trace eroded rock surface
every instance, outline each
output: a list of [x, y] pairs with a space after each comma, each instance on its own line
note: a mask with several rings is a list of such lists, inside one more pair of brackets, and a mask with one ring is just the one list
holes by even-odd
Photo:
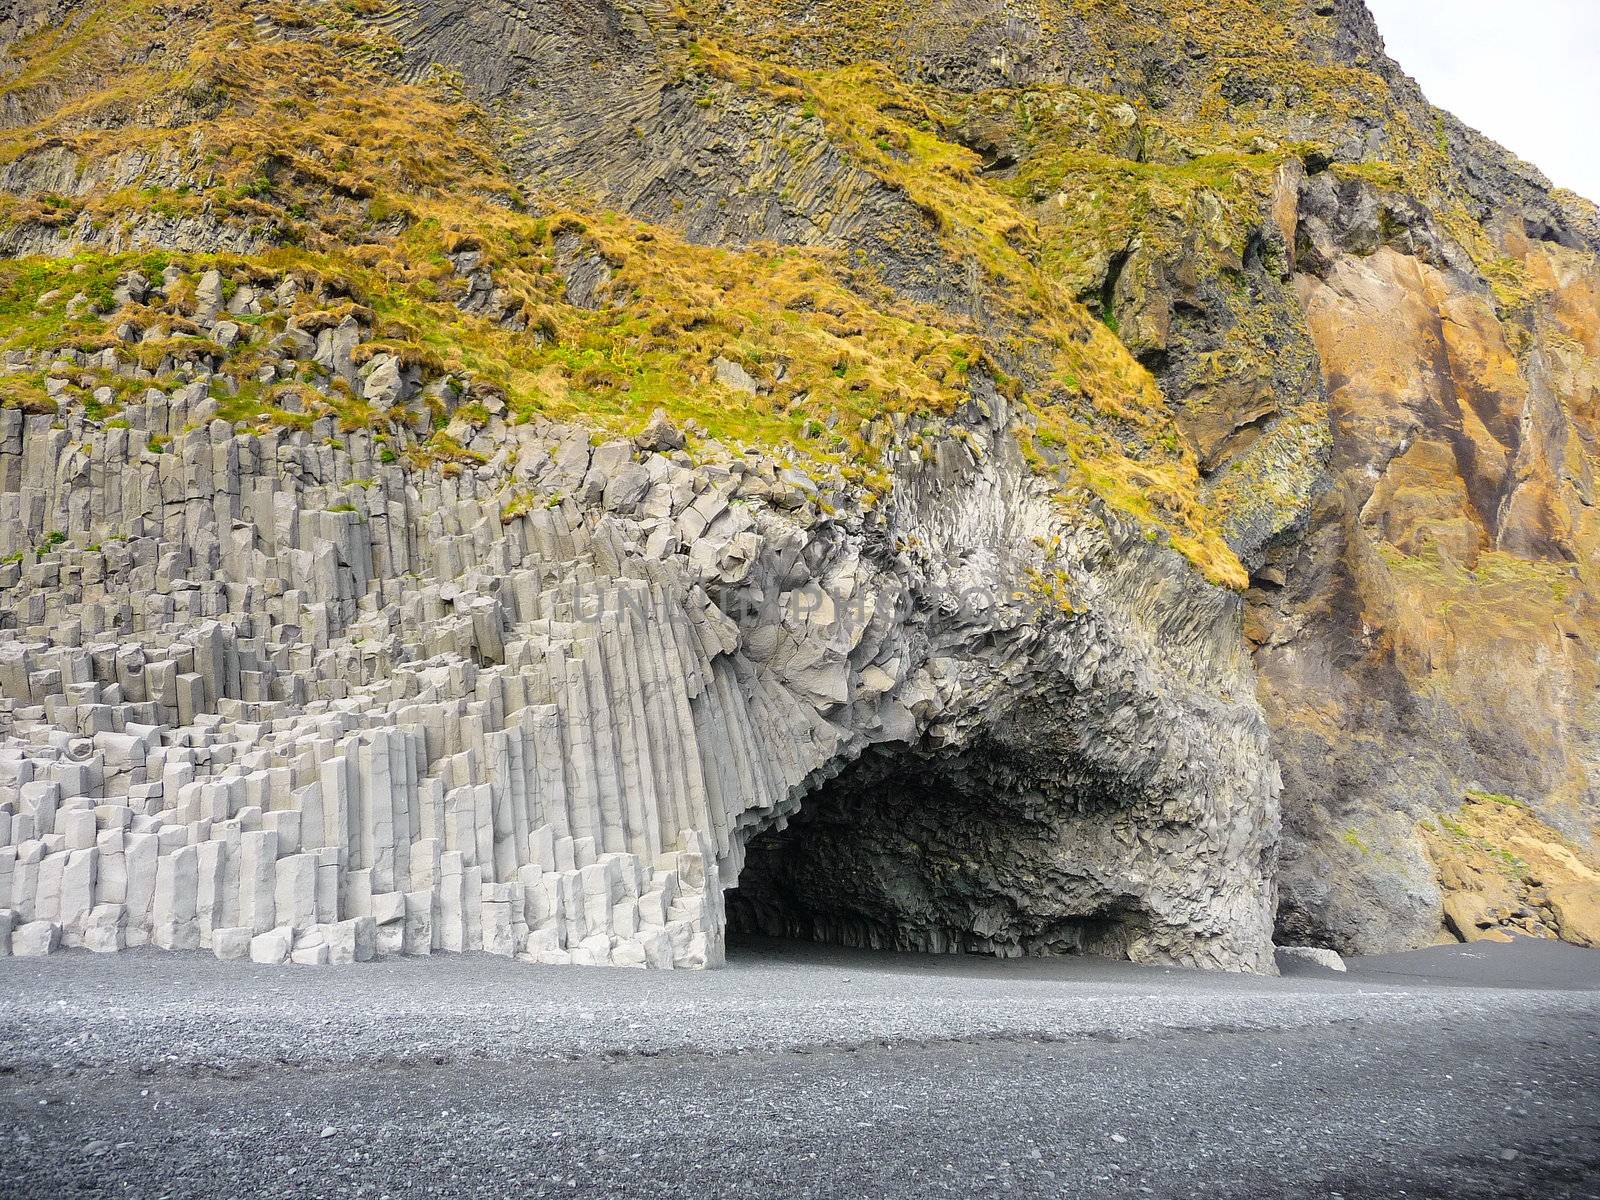
[[1324, 273], [1297, 279], [1329, 388], [1334, 480], [1305, 539], [1275, 555], [1276, 567], [1252, 596], [1256, 662], [1287, 785], [1284, 926], [1360, 951], [1424, 942], [1437, 934], [1440, 897], [1416, 822], [1456, 807], [1471, 789], [1528, 797], [1550, 824], [1583, 841], [1592, 835], [1599, 742], [1595, 567], [1599, 546], [1594, 508], [1595, 257], [1508, 233], [1507, 241], [1540, 288], [1520, 319], [1509, 318], [1475, 275], [1383, 246], [1366, 256], [1335, 256]]

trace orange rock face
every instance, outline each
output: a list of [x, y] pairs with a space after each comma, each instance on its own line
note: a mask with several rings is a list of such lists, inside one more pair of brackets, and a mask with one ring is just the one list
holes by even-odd
[[1456, 811], [1423, 821], [1419, 826], [1441, 888], [1446, 931], [1461, 941], [1506, 940], [1508, 934], [1555, 938], [1590, 947], [1600, 947], [1600, 872], [1595, 861], [1538, 819], [1529, 809], [1503, 796], [1476, 794]]
[[1471, 278], [1384, 247], [1365, 257], [1340, 256], [1322, 278], [1301, 274], [1295, 281], [1327, 383], [1333, 439], [1332, 488], [1322, 499], [1282, 589], [1257, 588], [1250, 622], [1262, 692], [1285, 771], [1285, 906], [1279, 922], [1293, 930], [1325, 929], [1350, 950], [1373, 950], [1429, 941], [1441, 910], [1434, 874], [1419, 848], [1414, 822], [1428, 810], [1451, 808], [1472, 788], [1523, 797], [1551, 825], [1583, 843], [1592, 840], [1600, 804], [1600, 606], [1596, 606], [1600, 532], [1594, 493], [1600, 365], [1600, 268], [1593, 257], [1518, 235], [1503, 236], [1506, 252], [1520, 263], [1529, 286], [1511, 305]]

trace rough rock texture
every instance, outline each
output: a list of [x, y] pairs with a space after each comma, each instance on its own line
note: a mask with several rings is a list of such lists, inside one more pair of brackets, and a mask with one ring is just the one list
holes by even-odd
[[1513, 795], [1587, 854], [1598, 801], [1594, 465], [1600, 354], [1600, 218], [1428, 104], [1390, 61], [1360, 0], [815, 2], [293, 3], [151, 10], [143, 0], [13, 5], [0, 16], [0, 346], [0, 802], [14, 924], [27, 945], [209, 944], [221, 956], [310, 963], [468, 946], [568, 962], [715, 963], [725, 923], [854, 943], [997, 953], [1099, 950], [1149, 960], [1271, 970], [1270, 935], [1362, 952], [1458, 935], [1425, 825], [1475, 790]]
[[1474, 792], [1455, 813], [1442, 813], [1422, 823], [1427, 851], [1438, 873], [1447, 930], [1461, 941], [1508, 940], [1513, 935], [1554, 936], [1578, 945], [1600, 948], [1600, 864], [1542, 823], [1525, 804], [1503, 794]]
[[1467, 276], [1382, 247], [1366, 258], [1337, 258], [1325, 275], [1298, 281], [1330, 385], [1335, 485], [1322, 501], [1312, 535], [1281, 554], [1281, 589], [1260, 592], [1257, 665], [1293, 804], [1286, 817], [1294, 835], [1284, 863], [1290, 898], [1282, 919], [1356, 949], [1423, 941], [1437, 929], [1437, 892], [1413, 828], [1431, 810], [1452, 810], [1471, 787], [1528, 798], [1551, 825], [1582, 840], [1592, 836], [1600, 746], [1594, 565], [1599, 551], [1593, 493], [1597, 267], [1593, 256], [1512, 238], [1533, 276], [1550, 287], [1522, 326], [1498, 319], [1493, 296]]
[[[917, 846], [920, 858], [952, 852], [947, 891], [871, 912], [838, 936], [930, 949], [1095, 948], [1139, 959], [1269, 970], [1275, 777], [1233, 629], [1239, 603], [1115, 523], [1065, 525], [1007, 437], [1001, 399], [928, 463], [909, 463], [874, 525], [826, 518], [802, 475], [783, 480], [758, 458], [702, 466], [572, 428], [494, 423], [464, 445], [485, 464], [469, 471], [384, 465], [379, 444], [361, 431], [330, 444], [319, 430], [251, 435], [210, 419], [204, 384], [147, 393], [112, 429], [7, 410], [0, 419], [0, 554], [38, 546], [0, 570], [8, 622], [0, 646], [6, 843], [0, 873], [20, 922], [55, 922], [69, 945], [205, 947], [262, 962], [360, 961], [378, 952], [480, 949], [549, 962], [708, 966], [722, 957], [722, 889], [739, 885], [748, 841], [782, 824], [870, 746], [887, 747], [969, 790], [949, 818], [951, 847]], [[861, 839], [864, 872], [888, 879], [899, 851]], [[1073, 600], [1027, 582], [1044, 564], [1043, 543]], [[391, 387], [393, 359], [371, 359], [363, 388]], [[197, 286], [200, 325], [227, 325], [205, 309], [218, 279]], [[105, 350], [100, 368], [137, 373], [134, 361]], [[644, 441], [676, 441], [659, 419]]]
[[850, 61], [862, 44], [950, 106], [946, 129], [983, 155], [987, 172], [1037, 220], [1047, 259], [1089, 304], [1114, 317], [1121, 340], [1154, 373], [1197, 455], [1208, 499], [1251, 576], [1246, 627], [1285, 784], [1279, 927], [1285, 938], [1368, 952], [1420, 944], [1452, 932], [1419, 824], [1477, 788], [1524, 798], [1548, 826], [1592, 847], [1599, 807], [1594, 485], [1600, 230], [1593, 204], [1553, 189], [1536, 172], [1431, 106], [1391, 61], [1361, 3], [1285, 3], [1058, 5], [1023, 14], [980, 3], [914, 8], [876, 30], [830, 6], [845, 34], [782, 3], [733, 5], [725, 19], [787, 61], [813, 68]]

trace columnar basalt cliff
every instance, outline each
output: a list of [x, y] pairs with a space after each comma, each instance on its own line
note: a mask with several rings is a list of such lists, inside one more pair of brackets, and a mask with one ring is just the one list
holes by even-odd
[[562, 5], [101, 0], [6, 10], [0, 189], [0, 922], [15, 953], [155, 944], [306, 963], [476, 948], [546, 962], [699, 967], [720, 961], [727, 927], [866, 945], [1007, 955], [1082, 951], [1229, 969], [1272, 970], [1272, 937], [1366, 951], [1520, 929], [1592, 942], [1596, 876], [1585, 861], [1600, 806], [1594, 474], [1600, 380], [1600, 217], [1426, 102], [1390, 61], [1359, 0], [899, 4], [594, 0]]
[[[738, 885], [748, 842], [784, 822], [870, 747], [919, 763], [930, 799], [950, 780], [938, 843], [915, 850], [925, 895], [875, 912], [845, 886], [835, 896], [858, 915], [841, 936], [924, 949], [1095, 949], [1154, 960], [1256, 970], [1269, 967], [1275, 775], [1237, 641], [1238, 598], [1194, 582], [1179, 559], [1111, 519], [1064, 521], [1008, 436], [1004, 401], [979, 385], [930, 460], [904, 462], [880, 517], [827, 517], [814, 480], [752, 456], [692, 466], [664, 413], [637, 440], [592, 443], [588, 429], [489, 419], [459, 450], [474, 466], [402, 467], [364, 430], [335, 439], [332, 417], [300, 430], [243, 434], [219, 417], [210, 377], [121, 406], [116, 423], [4, 413], [5, 545], [49, 547], [0, 568], [12, 628], [0, 659], [10, 724], [7, 866], [21, 944], [156, 945], [299, 963], [473, 948], [555, 962], [705, 966], [722, 957], [722, 888]], [[345, 345], [362, 340], [352, 317], [312, 338], [291, 315], [283, 360], [403, 401], [410, 391], [387, 354], [355, 372]], [[295, 284], [235, 290], [228, 314], [205, 301], [223, 288], [215, 271], [197, 281], [200, 326], [230, 342], [241, 318], [278, 312], [302, 299]], [[141, 368], [114, 348], [54, 366], [138, 378]], [[867, 874], [888, 870], [896, 850], [862, 834]]]

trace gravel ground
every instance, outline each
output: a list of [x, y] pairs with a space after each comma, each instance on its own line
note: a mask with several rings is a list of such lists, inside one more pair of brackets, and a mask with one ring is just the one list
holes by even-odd
[[696, 975], [531, 967], [478, 956], [388, 962], [320, 971], [251, 967], [155, 951], [0, 961], [0, 1125], [0, 1194], [793, 1196], [1064, 1195], [1600, 1196], [1600, 954], [1526, 941], [1507, 947], [1452, 947], [1354, 963], [1348, 976], [1301, 967], [1275, 980], [1074, 960], [1011, 962], [859, 954], [779, 943], [746, 945], [725, 971]]
[[709, 1054], [970, 1040], [1136, 1038], [1165, 1030], [1267, 1030], [1370, 1020], [1443, 1023], [1490, 1008], [1503, 1014], [1600, 1009], [1600, 955], [1530, 940], [1512, 946], [1450, 947], [1355, 963], [1349, 975], [1287, 964], [1280, 978], [1154, 968], [1086, 959], [1009, 960], [859, 953], [785, 942], [746, 942], [720, 971], [671, 973], [538, 966], [482, 955], [400, 959], [321, 970], [219, 962], [209, 956], [143, 949], [106, 957], [71, 951], [40, 959], [0, 959], [0, 989], [11, 1001], [0, 1015], [0, 1067], [18, 1077], [63, 1068], [232, 1071], [264, 1066], [552, 1059], [687, 1052]]

